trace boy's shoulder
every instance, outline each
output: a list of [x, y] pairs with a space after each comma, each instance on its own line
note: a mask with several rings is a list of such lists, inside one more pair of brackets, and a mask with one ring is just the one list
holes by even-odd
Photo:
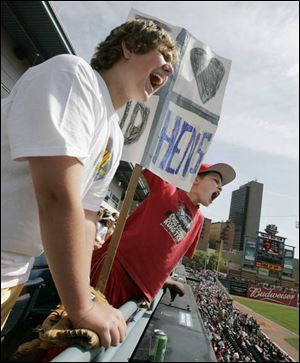
[[68, 54], [61, 54], [51, 58], [42, 64], [46, 65], [45, 66], [49, 65], [49, 67], [53, 67], [54, 66], [58, 68], [56, 69], [70, 71], [77, 69], [78, 65], [79, 65], [91, 71], [92, 71], [92, 69], [90, 65], [82, 58], [76, 55]]
[[70, 54], [61, 54], [53, 57], [39, 64], [28, 69], [28, 70], [24, 75], [25, 78], [28, 79], [36, 77], [36, 76], [48, 74], [49, 77], [52, 77], [53, 74], [58, 74], [62, 72], [75, 75], [82, 74], [86, 76], [90, 76], [94, 77], [94, 71], [90, 65], [82, 58], [78, 56]]

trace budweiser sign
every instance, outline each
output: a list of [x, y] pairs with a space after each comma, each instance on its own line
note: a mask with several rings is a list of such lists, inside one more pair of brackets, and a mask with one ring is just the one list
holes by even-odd
[[282, 291], [277, 289], [261, 287], [253, 286], [249, 286], [248, 288], [247, 297], [254, 299], [282, 304], [292, 306], [297, 306], [297, 293], [289, 292]]

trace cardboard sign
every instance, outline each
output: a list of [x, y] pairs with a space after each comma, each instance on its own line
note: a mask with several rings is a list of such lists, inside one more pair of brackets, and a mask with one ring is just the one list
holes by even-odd
[[147, 103], [129, 102], [120, 112], [120, 125], [125, 138], [122, 160], [139, 164], [148, 169], [165, 180], [184, 190], [189, 191], [191, 187], [218, 126], [223, 99], [230, 69], [231, 61], [215, 54], [209, 47], [193, 37], [188, 31], [183, 28], [173, 26], [151, 16], [146, 15], [135, 10], [131, 10], [127, 20], [140, 19], [149, 19], [157, 23], [170, 33], [171, 37], [176, 40], [180, 48], [179, 61], [172, 75], [165, 86], [152, 96]]

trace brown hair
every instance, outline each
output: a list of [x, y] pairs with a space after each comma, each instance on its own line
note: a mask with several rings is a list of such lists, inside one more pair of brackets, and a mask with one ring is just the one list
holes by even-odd
[[105, 69], [109, 69], [123, 56], [122, 43], [123, 41], [127, 48], [131, 51], [137, 54], [144, 54], [151, 50], [157, 50], [163, 54], [167, 62], [170, 62], [176, 64], [178, 60], [178, 48], [176, 43], [164, 29], [149, 20], [132, 20], [134, 21], [127, 22], [112, 30], [109, 36], [97, 46], [96, 50], [91, 60], [91, 67], [97, 70]]

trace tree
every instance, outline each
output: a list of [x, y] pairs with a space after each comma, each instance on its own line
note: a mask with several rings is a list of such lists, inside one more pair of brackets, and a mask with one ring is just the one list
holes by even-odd
[[[182, 261], [184, 265], [192, 268], [197, 270], [201, 270], [205, 268], [205, 260], [207, 257], [207, 260], [206, 269], [215, 270], [217, 269], [218, 260], [219, 252], [217, 251], [209, 255], [204, 251], [198, 250], [196, 250], [194, 257], [191, 259], [184, 257]], [[221, 257], [220, 267], [220, 271], [224, 271], [226, 272], [227, 265], [225, 260]]]
[[[207, 265], [207, 269], [216, 270], [217, 268], [219, 253], [218, 251], [213, 252], [215, 253], [210, 254], [209, 259]], [[220, 266], [220, 271], [226, 271], [226, 262], [223, 257], [221, 257]]]
[[218, 261], [218, 252], [215, 252], [211, 254], [210, 253], [207, 265], [207, 269], [214, 270], [216, 270]]
[[197, 250], [194, 255], [193, 259], [195, 262], [198, 269], [200, 269], [204, 268], [206, 253], [203, 251]]
[[204, 251], [196, 250], [194, 257], [191, 259], [189, 259], [185, 257], [183, 259], [183, 264], [185, 265], [193, 268], [199, 270], [203, 269], [205, 264], [206, 253]]

